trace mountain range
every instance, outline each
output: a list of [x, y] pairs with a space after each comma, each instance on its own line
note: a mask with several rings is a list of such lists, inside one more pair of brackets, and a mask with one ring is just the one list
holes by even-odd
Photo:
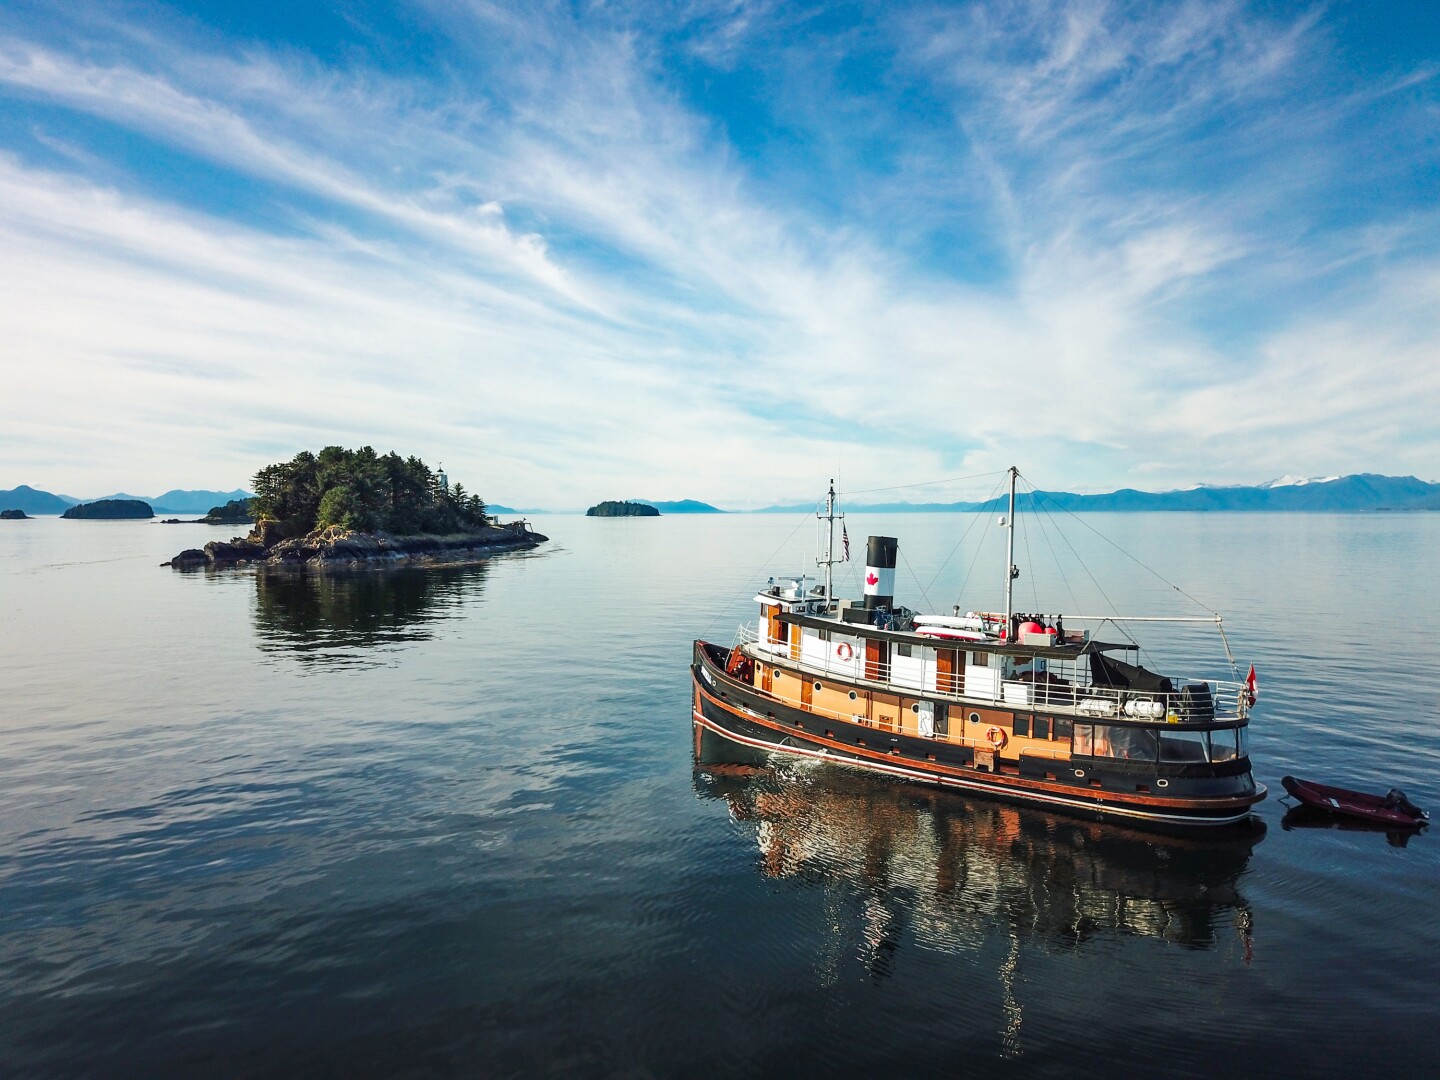
[[[1017, 495], [1017, 509], [1029, 511], [1037, 508], [1078, 512], [1187, 511], [1358, 512], [1440, 510], [1440, 484], [1424, 482], [1413, 476], [1395, 477], [1369, 473], [1311, 478], [1288, 476], [1256, 485], [1219, 486], [1201, 485], [1185, 490], [1150, 492], [1127, 488], [1103, 494], [1086, 495], [1060, 491], [1025, 492]], [[232, 500], [252, 497], [248, 491], [171, 490], [153, 498], [118, 493], [82, 500], [22, 486], [0, 492], [0, 509], [20, 509], [29, 514], [60, 514], [75, 504], [107, 499], [138, 499], [151, 505], [157, 514], [200, 514]], [[845, 504], [848, 512], [968, 512], [999, 509], [998, 500], [983, 502]], [[730, 513], [710, 504], [688, 499], [676, 501], [641, 500], [669, 515]], [[815, 503], [768, 506], [755, 513], [800, 513], [815, 510]], [[539, 514], [551, 512], [540, 508], [513, 508], [492, 503], [491, 512], [510, 514]]]
[[[1394, 477], [1371, 474], [1356, 474], [1348, 476], [1298, 479], [1290, 476], [1255, 486], [1198, 486], [1190, 489], [1164, 492], [1147, 492], [1127, 488], [1104, 494], [1087, 495], [1065, 492], [1036, 491], [1017, 494], [1016, 504], [1018, 510], [1050, 509], [1076, 512], [1193, 511], [1349, 512], [1440, 510], [1440, 484], [1427, 483], [1412, 476]], [[905, 512], [992, 511], [1000, 509], [1004, 498], [981, 502], [845, 504], [849, 512]], [[799, 513], [814, 509], [814, 503], [766, 507], [760, 513]]]
[[71, 506], [103, 500], [136, 500], [149, 504], [156, 513], [189, 514], [205, 514], [212, 508], [236, 499], [250, 498], [253, 494], [240, 488], [232, 491], [190, 490], [171, 490], [152, 498], [124, 493], [115, 493], [84, 499], [37, 490], [25, 484], [12, 489], [0, 491], [0, 509], [20, 509], [29, 514], [61, 514]]

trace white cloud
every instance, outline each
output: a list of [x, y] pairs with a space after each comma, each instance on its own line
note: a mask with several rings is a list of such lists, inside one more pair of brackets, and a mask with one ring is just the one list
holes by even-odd
[[[587, 25], [555, 10], [519, 17], [487, 5], [436, 7], [435, 16], [472, 72], [422, 87], [363, 66], [341, 71], [289, 54], [209, 55], [157, 34], [129, 44], [144, 55], [101, 65], [59, 48], [12, 40], [0, 49], [0, 83], [28, 99], [86, 113], [275, 190], [280, 224], [161, 191], [118, 166], [98, 180], [92, 143], [42, 168], [18, 149], [0, 162], [1, 361], [16, 393], [0, 404], [9, 479], [68, 489], [233, 485], [269, 459], [332, 440], [422, 453], [498, 502], [579, 506], [606, 496], [695, 497], [736, 506], [802, 498], [841, 462], [856, 487], [1019, 464], [1041, 485], [1095, 490], [1146, 476], [1147, 487], [1368, 469], [1438, 475], [1434, 218], [1417, 209], [1307, 236], [1300, 197], [1323, 179], [1336, 119], [1374, 99], [1352, 94], [1315, 102], [1266, 158], [1270, 103], [1290, 101], [1324, 56], [1315, 16], [1274, 26], [1236, 5], [1188, 4], [1145, 19], [1112, 4], [1074, 3], [883, 20], [902, 72], [947, 106], [949, 120], [920, 123], [899, 112], [911, 163], [958, 162], [911, 185], [856, 156], [839, 178], [873, 214], [860, 227], [773, 186], [679, 90], [658, 42], [624, 19]], [[993, 196], [981, 233], [1006, 262], [975, 281], [953, 275], [900, 238], [890, 204], [904, 201], [907, 225], [941, 230], [954, 202], [948, 183]], [[722, 3], [680, 13], [704, 30], [691, 52], [728, 68], [746, 63], [784, 7]], [[852, 115], [848, 101], [814, 100], [804, 116]], [[1184, 167], [1192, 155], [1214, 155], [1215, 175], [1197, 178]], [[893, 102], [865, 100], [867, 134]], [[186, 476], [175, 476], [177, 440], [186, 447]]]

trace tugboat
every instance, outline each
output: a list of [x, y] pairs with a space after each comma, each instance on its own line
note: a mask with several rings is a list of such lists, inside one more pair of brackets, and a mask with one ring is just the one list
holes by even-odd
[[1005, 611], [923, 615], [893, 605], [898, 542], [893, 537], [868, 537], [863, 603], [833, 595], [835, 501], [833, 481], [821, 517], [828, 522], [823, 584], [807, 589], [807, 578], [774, 580], [756, 596], [761, 618], [730, 646], [695, 640], [692, 663], [694, 746], [697, 764], [741, 762], [778, 753], [835, 762], [888, 775], [1061, 810], [1167, 826], [1215, 826], [1241, 822], [1267, 794], [1253, 779], [1246, 730], [1256, 695], [1254, 667], [1245, 682], [1170, 678], [1144, 668], [1134, 642], [1106, 643], [1086, 631], [1067, 630], [1065, 622], [1197, 621], [1021, 614], [1013, 610], [1015, 492], [1018, 471], [1010, 468]]

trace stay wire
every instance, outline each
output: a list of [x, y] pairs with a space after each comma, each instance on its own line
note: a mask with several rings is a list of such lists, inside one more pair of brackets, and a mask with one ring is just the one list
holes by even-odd
[[968, 476], [957, 477], [925, 482], [864, 489], [849, 490], [836, 493], [844, 496], [929, 487], [977, 479], [982, 479], [997, 475], [1004, 475], [1004, 473], [987, 472]]
[[[1070, 583], [1050, 537], [1044, 521], [1049, 514], [1043, 511], [1036, 514], [1037, 524], [1051, 554], [1061, 580], [1070, 599], [1077, 610], [1081, 605]], [[1027, 480], [1026, 484], [1032, 494], [1032, 505], [1034, 488]]]
[[[1212, 615], [1216, 616], [1217, 620], [1216, 624], [1228, 664], [1233, 675], [1238, 679], [1239, 675], [1238, 665], [1225, 632], [1223, 625], [1219, 620], [1219, 614], [1212, 608], [1198, 599], [1178, 585], [1168, 580], [1151, 567], [1138, 558], [1072, 512], [1047, 499], [1050, 503], [1066, 513], [1128, 558], [1144, 569], [1158, 580], [1194, 603], [1201, 609]], [[1112, 621], [1135, 641], [1137, 636], [1117, 619]], [[1140, 652], [1148, 661], [1150, 658], [1148, 651], [1136, 644]], [[1033, 493], [1037, 500], [1045, 497], [1030, 484]], [[1112, 611], [1116, 609], [1107, 596], [1106, 600], [1110, 605]], [[1060, 532], [1061, 539], [1065, 540], [1064, 533]], [[1082, 561], [1081, 566], [1085, 568]], [[1069, 546], [1067, 539], [1066, 545]]]
[[927, 609], [933, 610], [933, 604], [930, 600], [924, 585], [920, 581], [918, 576], [908, 562], [902, 549], [897, 548], [897, 552], [918, 588], [925, 603]]
[[[998, 480], [990, 495], [982, 506], [981, 510], [976, 512], [969, 525], [955, 545], [937, 570], [928, 586], [932, 588], [955, 554], [964, 543], [975, 526], [991, 512], [988, 508], [988, 504], [995, 499], [1001, 485]], [[968, 572], [965, 580], [968, 581]]]
[[[1038, 584], [1034, 570], [1034, 564], [1028, 542], [1028, 523], [1024, 523], [1021, 530], [1024, 545], [1028, 572], [1031, 579], [1032, 595], [1035, 606], [1033, 610], [1037, 612], [1041, 610], [1038, 592]], [[1017, 510], [1016, 518], [1023, 520]]]
[[[973, 575], [976, 564], [983, 550], [983, 543], [977, 543], [976, 549], [971, 562], [961, 583], [957, 600], [957, 607], [959, 606], [958, 601], [963, 596], [970, 577]], [[989, 502], [997, 503], [993, 510], [988, 505], [976, 519], [977, 522], [999, 508], [998, 504], [1001, 496], [996, 493]]]
[[[1075, 560], [1085, 574], [1090, 580], [1110, 610], [1115, 613], [1118, 609], [1065, 535], [1063, 531], [1059, 529], [1058, 523], [1055, 523], [1057, 532], [1061, 540], [1070, 551]], [[1111, 620], [1122, 633], [1126, 634], [1139, 651], [1144, 652], [1143, 647], [1139, 645], [1135, 634], [1117, 617]], [[1040, 493], [1031, 486], [1035, 495]], [[1048, 515], [1049, 510], [1040, 510]]]
[[1070, 516], [1129, 559], [1144, 569], [1158, 580], [1180, 594], [1211, 615], [1218, 614], [1214, 609], [1189, 593], [1180, 586], [1170, 581], [1154, 569], [1074, 513], [1068, 509], [1049, 499], [1031, 485], [1033, 492], [1037, 499], [1042, 499], [1054, 506], [1057, 510]]
[[[747, 578], [744, 584], [731, 596], [707, 625], [701, 630], [699, 637], [704, 638], [736, 600], [754, 587], [752, 583], [755, 578]], [[772, 564], [777, 556], [794, 538], [800, 529], [810, 518], [810, 512], [807, 512], [780, 544], [762, 564], [762, 572], [764, 567]]]

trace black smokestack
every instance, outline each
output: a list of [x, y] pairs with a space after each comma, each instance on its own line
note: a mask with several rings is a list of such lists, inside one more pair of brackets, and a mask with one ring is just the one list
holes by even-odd
[[867, 541], [866, 567], [864, 581], [864, 606], [867, 611], [881, 606], [888, 609], [893, 608], [894, 580], [898, 548], [897, 538], [880, 536], [870, 536]]

